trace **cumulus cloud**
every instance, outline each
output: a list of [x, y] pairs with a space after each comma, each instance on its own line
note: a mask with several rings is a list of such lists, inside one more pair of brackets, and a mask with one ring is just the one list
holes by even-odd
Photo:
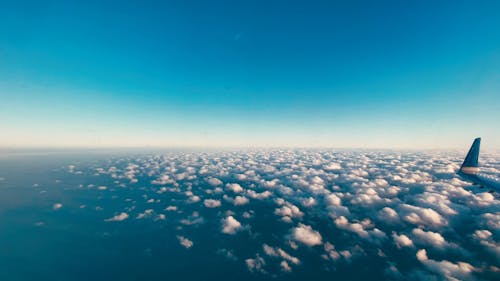
[[398, 235], [397, 233], [393, 232], [392, 235], [394, 242], [399, 248], [406, 247], [413, 247], [413, 242], [409, 237], [404, 234]]
[[139, 213], [136, 217], [136, 219], [142, 219], [151, 217], [154, 211], [153, 209], [148, 209], [144, 211], [145, 212]]
[[300, 223], [299, 224], [299, 225], [292, 230], [292, 238], [296, 241], [300, 242], [308, 246], [313, 246], [322, 244], [322, 237], [320, 233], [314, 230], [313, 230], [311, 226]]
[[267, 272], [263, 269], [266, 264], [265, 260], [257, 254], [255, 257], [256, 258], [250, 258], [245, 260], [245, 263], [249, 271], [254, 272], [265, 273]]
[[376, 228], [369, 230], [366, 229], [373, 227], [371, 221], [365, 220], [360, 223], [357, 222], [351, 223], [344, 216], [340, 216], [334, 220], [335, 225], [339, 228], [345, 230], [355, 233], [361, 237], [364, 238], [378, 240], [386, 238], [386, 234], [380, 230]]
[[53, 204], [53, 210], [58, 210], [62, 208], [63, 206], [64, 205], [60, 203], [57, 203]]
[[425, 249], [420, 249], [416, 255], [418, 260], [423, 264], [430, 270], [436, 273], [442, 277], [448, 280], [474, 280], [472, 273], [475, 269], [471, 264], [464, 262], [460, 262], [454, 263], [446, 260], [440, 261], [433, 260], [428, 258], [427, 253]]
[[341, 206], [342, 203], [340, 198], [335, 194], [330, 194], [326, 196], [325, 197], [328, 206]]
[[221, 201], [219, 200], [209, 199], [205, 199], [204, 202], [205, 207], [210, 208], [216, 208], [221, 206]]
[[383, 209], [379, 211], [378, 216], [378, 218], [386, 223], [396, 223], [400, 221], [400, 218], [397, 212], [393, 209], [389, 207], [384, 207]]
[[449, 245], [441, 234], [435, 232], [429, 231], [425, 231], [419, 228], [417, 228], [412, 230], [412, 233], [415, 238], [415, 240], [420, 242], [420, 243], [429, 245], [433, 246], [437, 248], [443, 248]]
[[491, 232], [487, 230], [476, 230], [472, 236], [480, 245], [484, 246], [486, 250], [490, 252], [496, 257], [499, 262], [500, 260], [500, 243], [494, 240], [492, 232]]
[[123, 212], [110, 218], [105, 220], [106, 221], [121, 221], [125, 220], [130, 216], [127, 213]]
[[304, 215], [302, 211], [296, 206], [288, 202], [287, 202], [280, 208], [275, 209], [275, 214], [282, 217], [283, 220], [287, 222], [291, 222], [292, 218], [300, 218]]
[[168, 206], [164, 209], [167, 211], [177, 211], [178, 210], [177, 206]]
[[282, 249], [280, 248], [274, 248], [264, 243], [263, 248], [264, 252], [269, 256], [274, 257], [281, 258], [288, 262], [293, 263], [291, 264], [297, 265], [301, 262], [300, 261], [299, 259], [291, 255]]
[[222, 232], [226, 234], [234, 235], [235, 234], [243, 228], [240, 222], [237, 220], [232, 216], [227, 216], [226, 218], [222, 220]]
[[235, 206], [239, 206], [246, 205], [249, 201], [249, 199], [243, 196], [236, 196], [234, 199], [233, 203]]
[[192, 241], [187, 238], [186, 238], [182, 236], [177, 236], [177, 238], [179, 241], [180, 245], [181, 245], [186, 248], [188, 249], [192, 247], [195, 244]]
[[408, 222], [420, 226], [425, 226], [437, 228], [447, 225], [447, 221], [438, 213], [434, 210], [430, 208], [425, 208], [411, 205], [407, 204], [402, 204], [400, 209], [404, 214], [403, 219]]
[[207, 181], [210, 185], [215, 187], [223, 184], [223, 183], [220, 179], [216, 178], [209, 178]]
[[236, 183], [229, 183], [231, 184], [226, 184], [226, 187], [227, 189], [233, 191], [231, 192], [240, 193], [244, 191], [244, 190], [241, 186], [240, 184]]

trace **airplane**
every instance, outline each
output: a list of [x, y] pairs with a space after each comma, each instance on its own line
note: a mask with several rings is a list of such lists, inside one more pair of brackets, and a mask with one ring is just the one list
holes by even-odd
[[478, 162], [480, 147], [481, 138], [476, 138], [473, 143], [469, 150], [463, 163], [457, 173], [461, 177], [466, 180], [476, 185], [487, 188], [491, 191], [495, 191], [500, 194], [500, 181], [494, 177], [480, 173], [480, 168]]

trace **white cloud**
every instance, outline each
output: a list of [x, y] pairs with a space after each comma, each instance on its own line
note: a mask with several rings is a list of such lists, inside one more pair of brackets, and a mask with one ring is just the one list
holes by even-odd
[[272, 192], [271, 192], [267, 190], [263, 192], [259, 193], [258, 193], [253, 190], [248, 190], [247, 192], [248, 196], [254, 199], [260, 199], [258, 200], [265, 199], [266, 199], [272, 196]]
[[342, 166], [338, 163], [330, 163], [330, 164], [323, 166], [323, 169], [327, 171], [333, 171], [342, 169]]
[[500, 260], [500, 243], [495, 241], [491, 232], [487, 230], [476, 230], [472, 236], [480, 245], [484, 246], [486, 250], [492, 253], [496, 257], [499, 262]]
[[152, 184], [157, 185], [165, 185], [170, 183], [174, 183], [174, 181], [168, 176], [170, 175], [161, 175], [156, 179], [151, 182]]
[[399, 248], [406, 247], [413, 247], [413, 242], [409, 237], [404, 234], [398, 235], [397, 233], [393, 232], [392, 235], [393, 238], [395, 243]]
[[165, 220], [166, 218], [167, 217], [163, 214], [158, 214], [155, 218], [156, 221], [161, 220]]
[[282, 262], [281, 260], [280, 266], [282, 270], [282, 271], [287, 272], [291, 272], [292, 269], [291, 268], [288, 264], [287, 261], [283, 260]]
[[472, 273], [475, 269], [471, 264], [465, 262], [461, 262], [453, 263], [449, 261], [444, 260], [440, 261], [433, 260], [428, 258], [427, 253], [425, 249], [420, 249], [416, 255], [418, 260], [423, 264], [430, 270], [438, 274], [444, 278], [448, 280], [474, 280]]
[[425, 231], [419, 228], [417, 228], [412, 230], [412, 233], [415, 238], [416, 241], [423, 244], [431, 245], [437, 248], [443, 248], [450, 245], [446, 242], [446, 241], [442, 236], [441, 234], [435, 232], [429, 231]]
[[301, 261], [297, 258], [291, 255], [282, 249], [280, 248], [274, 248], [266, 244], [264, 244], [263, 247], [264, 252], [269, 256], [274, 257], [278, 257], [282, 258], [287, 261], [293, 264], [298, 265], [300, 262]]
[[334, 245], [329, 242], [326, 242], [324, 245], [324, 249], [326, 253], [327, 254], [323, 257], [326, 259], [337, 260], [341, 257], [340, 256], [339, 252], [335, 249]]
[[500, 212], [496, 213], [486, 213], [481, 216], [485, 219], [487, 226], [494, 230], [499, 230], [500, 228]]
[[266, 265], [265, 260], [257, 254], [254, 258], [247, 259], [246, 258], [245, 263], [249, 271], [253, 272], [266, 273], [265, 269], [264, 271], [264, 266]]
[[365, 220], [360, 223], [356, 222], [351, 224], [344, 216], [340, 216], [334, 220], [335, 225], [340, 229], [346, 230], [355, 233], [361, 237], [372, 240], [381, 240], [386, 238], [386, 234], [380, 230], [376, 228], [369, 230], [365, 228], [371, 228], [372, 224], [369, 219]]
[[104, 220], [107, 221], [121, 221], [125, 220], [130, 216], [127, 213], [123, 212], [119, 214], [114, 216], [111, 218]]
[[210, 178], [206, 181], [212, 186], [215, 187], [223, 184], [223, 182], [217, 178]]
[[244, 191], [244, 190], [241, 186], [240, 184], [236, 183], [229, 183], [231, 184], [226, 184], [226, 188], [236, 193], [239, 193]]
[[308, 197], [308, 198], [303, 199], [301, 203], [302, 203], [302, 206], [307, 207], [312, 207], [316, 205], [317, 204], [316, 200], [312, 197]]
[[229, 216], [222, 220], [222, 231], [223, 233], [232, 235], [239, 231], [243, 228], [240, 222], [236, 220], [233, 216]]
[[63, 206], [64, 205], [60, 203], [57, 203], [53, 204], [53, 210], [58, 210], [62, 208]]
[[293, 218], [300, 218], [304, 215], [302, 211], [296, 206], [286, 201], [285, 205], [280, 208], [275, 209], [275, 214], [279, 216], [282, 216], [284, 220], [289, 222]]
[[188, 197], [188, 202], [191, 203], [195, 203], [200, 201], [202, 199], [199, 196], [195, 195]]
[[342, 202], [340, 198], [336, 195], [334, 194], [330, 194], [326, 196], [325, 195], [325, 199], [327, 203], [327, 205], [332, 206], [341, 206]]
[[148, 209], [143, 212], [144, 213], [139, 213], [136, 217], [136, 219], [142, 219], [151, 217], [154, 211], [153, 209]]
[[399, 222], [400, 218], [397, 212], [393, 209], [389, 207], [385, 207], [381, 210], [380, 210], [378, 214], [378, 218], [386, 223], [395, 223]]
[[216, 208], [221, 206], [221, 201], [219, 200], [209, 199], [205, 199], [204, 202], [205, 207], [210, 208]]
[[184, 247], [189, 249], [190, 248], [195, 244], [190, 240], [189, 239], [182, 236], [177, 236], [178, 239], [181, 246], [182, 245]]
[[236, 196], [233, 203], [235, 206], [239, 206], [246, 205], [249, 201], [249, 199], [243, 196]]
[[169, 206], [164, 209], [167, 211], [177, 211], [178, 209], [178, 207], [176, 206]]
[[292, 238], [297, 241], [302, 243], [308, 246], [313, 246], [322, 244], [322, 237], [320, 233], [312, 229], [312, 227], [301, 223], [299, 223], [299, 225], [292, 230]]
[[447, 225], [447, 221], [438, 213], [432, 209], [428, 208], [425, 208], [414, 206], [407, 204], [402, 204], [401, 209], [404, 214], [402, 217], [406, 221], [416, 225], [423, 226], [435, 227], [436, 228], [441, 227]]

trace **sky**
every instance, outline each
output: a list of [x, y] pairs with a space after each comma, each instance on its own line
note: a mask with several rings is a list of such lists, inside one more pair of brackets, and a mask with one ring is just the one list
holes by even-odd
[[483, 149], [500, 149], [500, 12], [499, 1], [121, 1], [7, 1], [0, 2], [0, 147], [314, 147], [426, 149], [468, 147], [475, 137], [483, 136]]

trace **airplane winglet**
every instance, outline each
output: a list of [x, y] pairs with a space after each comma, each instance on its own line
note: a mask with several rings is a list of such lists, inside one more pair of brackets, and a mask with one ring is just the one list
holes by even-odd
[[469, 150], [465, 159], [460, 169], [460, 171], [466, 174], [477, 174], [479, 171], [478, 159], [479, 155], [481, 138], [476, 138], [473, 143]]

